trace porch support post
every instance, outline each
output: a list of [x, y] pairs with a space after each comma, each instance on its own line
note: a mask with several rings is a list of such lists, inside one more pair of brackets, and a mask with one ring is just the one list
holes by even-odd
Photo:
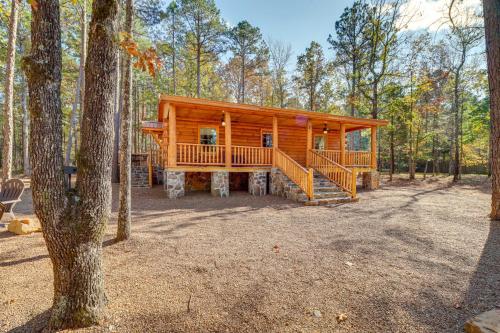
[[306, 161], [306, 166], [309, 167], [310, 163], [310, 158], [311, 160], [310, 153], [311, 148], [312, 150], [313, 144], [313, 136], [312, 123], [310, 119], [307, 122], [307, 142]]
[[225, 166], [229, 169], [232, 165], [232, 139], [231, 120], [231, 116], [229, 112], [225, 112], [224, 116], [225, 126]]
[[346, 142], [346, 138], [345, 125], [346, 124], [342, 123], [340, 125], [340, 164], [344, 166], [345, 164], [345, 156], [346, 152], [345, 150]]
[[377, 161], [376, 157], [377, 147], [377, 126], [372, 126], [371, 129], [371, 161], [370, 165], [371, 169], [377, 169]]
[[[169, 133], [166, 127], [162, 127], [162, 131], [161, 138], [159, 143], [161, 150], [161, 157], [164, 170], [168, 165], [168, 141], [169, 143], [168, 137], [168, 133]], [[161, 119], [162, 125], [167, 122], [168, 122], [167, 116], [169, 104], [165, 103], [162, 105], [163, 111], [162, 116], [164, 117]]]
[[276, 116], [274, 116], [273, 119], [273, 134], [272, 138], [273, 152], [273, 167], [277, 166], [276, 165], [276, 149], [278, 149], [279, 134], [278, 131], [278, 121]]
[[176, 110], [175, 106], [171, 105], [169, 106], [168, 125], [168, 135], [169, 139], [168, 144], [168, 166], [174, 167], [178, 164], [176, 162], [177, 158], [177, 152], [176, 129]]

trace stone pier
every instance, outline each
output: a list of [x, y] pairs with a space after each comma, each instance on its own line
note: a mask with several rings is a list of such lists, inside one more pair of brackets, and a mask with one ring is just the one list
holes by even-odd
[[171, 171], [165, 170], [163, 174], [164, 174], [164, 189], [167, 193], [167, 197], [170, 199], [173, 199], [181, 197], [185, 195], [185, 171]]
[[213, 196], [220, 197], [228, 197], [229, 195], [229, 172], [225, 171], [220, 171], [216, 172], [212, 172], [211, 177], [211, 193]]
[[263, 196], [267, 194], [267, 172], [251, 172], [250, 174], [249, 172], [248, 187], [248, 191], [251, 195], [258, 196]]
[[363, 176], [362, 187], [365, 189], [371, 190], [375, 190], [379, 188], [380, 186], [380, 174], [377, 170], [373, 170], [369, 172], [364, 172], [362, 178]]

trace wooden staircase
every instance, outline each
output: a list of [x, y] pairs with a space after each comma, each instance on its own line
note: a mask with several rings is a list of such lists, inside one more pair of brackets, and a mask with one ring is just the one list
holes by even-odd
[[344, 191], [338, 186], [320, 173], [316, 172], [314, 174], [314, 181], [313, 185], [314, 191], [313, 199], [304, 202], [305, 205], [310, 206], [327, 205], [354, 202], [358, 199], [350, 197], [350, 194]]
[[302, 189], [293, 181], [285, 175], [286, 179], [282, 195], [292, 200], [302, 203], [307, 206], [311, 206], [330, 205], [353, 202], [357, 201], [357, 199], [350, 196], [350, 194], [344, 191], [338, 186], [320, 173], [315, 172], [313, 179], [313, 197], [310, 199]]

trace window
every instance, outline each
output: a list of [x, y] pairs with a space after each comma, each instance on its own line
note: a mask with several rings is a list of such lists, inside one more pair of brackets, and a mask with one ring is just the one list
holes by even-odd
[[272, 133], [262, 133], [262, 147], [266, 147], [269, 148], [273, 147], [273, 142]]
[[317, 150], [324, 150], [325, 148], [325, 136], [323, 135], [316, 135], [314, 138], [314, 149]]
[[200, 144], [209, 145], [216, 145], [217, 143], [217, 129], [215, 128], [200, 128], [199, 130], [200, 140]]

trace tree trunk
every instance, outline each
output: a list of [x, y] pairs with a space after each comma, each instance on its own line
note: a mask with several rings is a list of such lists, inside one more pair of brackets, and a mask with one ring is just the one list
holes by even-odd
[[197, 98], [200, 98], [201, 96], [201, 47], [198, 43], [197, 50], [196, 60], [197, 76]]
[[81, 29], [80, 54], [79, 75], [76, 86], [74, 102], [72, 108], [70, 119], [70, 124], [67, 143], [65, 162], [66, 166], [71, 164], [71, 154], [73, 143], [73, 136], [75, 135], [78, 117], [78, 106], [83, 105], [81, 95], [82, 90], [84, 90], [84, 79], [85, 73], [84, 73], [86, 57], [87, 39], [87, 1], [85, 0], [83, 1], [82, 8]]
[[119, 159], [120, 125], [120, 116], [122, 108], [122, 95], [123, 77], [122, 73], [123, 71], [122, 60], [119, 52], [117, 58], [117, 62], [116, 81], [117, 83], [115, 91], [114, 108], [114, 117], [113, 121], [114, 133], [113, 146], [112, 169], [112, 183], [119, 183]]
[[3, 181], [10, 179], [12, 175], [13, 143], [14, 120], [13, 118], [14, 80], [16, 45], [19, 10], [20, 0], [12, 0], [11, 7], [11, 12], [9, 22], [9, 35], [7, 52], [5, 84], [5, 88], [4, 92], [5, 96], [3, 127], [3, 143], [2, 166], [2, 175]]
[[[131, 113], [132, 103], [131, 99], [132, 95], [132, 75], [131, 58], [129, 53], [124, 52], [124, 56], [123, 105], [120, 122], [121, 126], [120, 155], [120, 181], [119, 204], [119, 208], [117, 232], [116, 241], [122, 241], [130, 238], [131, 228]], [[126, 7], [125, 30], [129, 35], [132, 35], [133, 14], [133, 0], [126, 0]]]
[[176, 41], [175, 37], [176, 27], [176, 18], [175, 7], [172, 12], [172, 70], [173, 90], [173, 95], [177, 95], [177, 89], [176, 70]]
[[245, 60], [245, 56], [240, 57], [242, 58], [241, 77], [241, 98], [240, 102], [243, 103], [245, 103], [245, 67], [246, 65]]
[[30, 93], [29, 106], [31, 118], [30, 139], [31, 163], [33, 168], [31, 182], [35, 212], [41, 223], [44, 237], [53, 266], [54, 280], [54, 295], [49, 330], [84, 327], [99, 323], [106, 300], [102, 268], [102, 241], [106, 225], [109, 218], [111, 200], [110, 171], [112, 144], [112, 98], [115, 87], [114, 77], [116, 69], [116, 47], [115, 39], [118, 4], [117, 0], [94, 0], [85, 73], [85, 99], [82, 120], [80, 153], [78, 159], [79, 173], [75, 190], [66, 193], [63, 169], [63, 148], [62, 113], [60, 96], [62, 63], [61, 56], [61, 31], [59, 17], [59, 0], [37, 0], [37, 8], [32, 10], [31, 34], [32, 46], [31, 53], [24, 62]]
[[500, 28], [499, 24], [500, 20], [500, 0], [483, 0], [484, 12], [485, 30], [488, 67], [488, 71], [490, 98], [490, 110], [491, 128], [490, 143], [492, 151], [492, 163], [491, 167], [492, 173], [492, 191], [491, 218], [495, 220], [500, 220]]
[[23, 159], [23, 170], [25, 176], [31, 176], [31, 170], [29, 158], [29, 130], [30, 122], [27, 102], [27, 95], [28, 95], [26, 82], [24, 74], [22, 77], [22, 90], [21, 103], [23, 115], [22, 139]]

